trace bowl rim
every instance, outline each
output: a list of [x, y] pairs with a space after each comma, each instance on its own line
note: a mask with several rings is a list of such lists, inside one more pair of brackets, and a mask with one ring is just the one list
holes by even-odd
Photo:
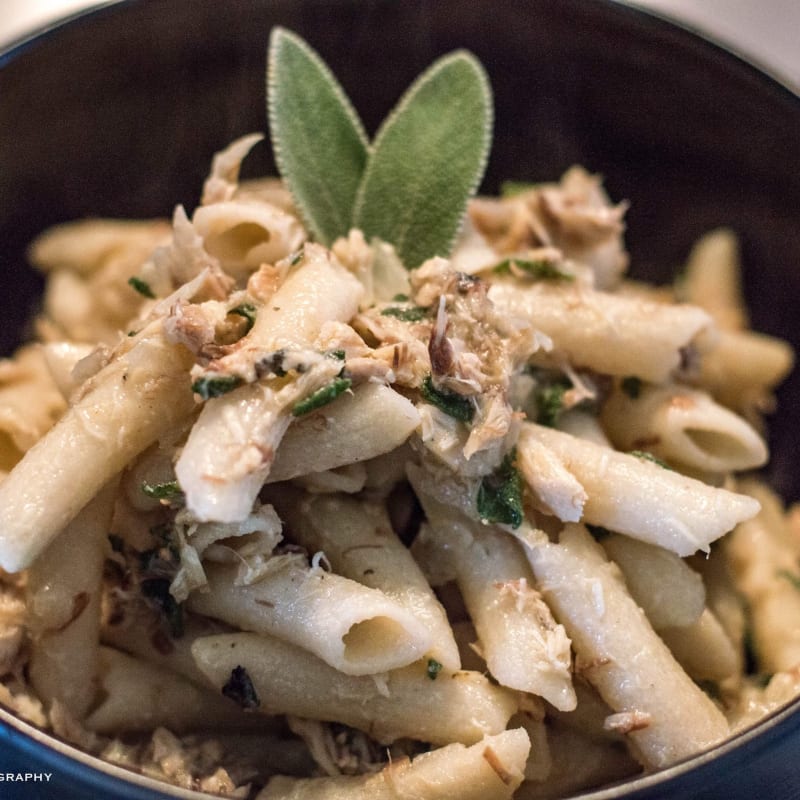
[[[140, 791], [124, 795], [139, 800], [159, 800], [164, 797], [182, 800], [201, 800], [219, 796], [196, 789], [186, 789], [96, 756], [25, 719], [0, 702], [0, 742], [17, 740], [26, 752], [32, 750], [50, 766], [61, 765], [65, 772], [73, 772], [77, 766], [88, 768], [91, 781], [81, 774], [81, 782], [99, 785], [111, 780], [117, 785], [106, 789], [128, 788]], [[713, 762], [749, 745], [767, 747], [792, 722], [800, 729], [800, 695], [761, 719], [719, 743], [662, 769], [601, 787], [568, 795], [576, 800], [619, 800], [656, 787], [670, 789], [669, 784], [692, 772], [709, 767]], [[800, 87], [750, 53], [744, 53], [732, 43], [721, 41], [708, 31], [631, 0], [591, 0], [597, 5], [613, 8], [612, 14], [651, 26], [651, 30], [670, 34], [684, 42], [699, 48], [710, 58], [719, 59], [729, 68], [792, 104], [800, 111]], [[0, 46], [0, 70], [32, 48], [64, 30], [96, 17], [139, 4], [139, 0], [99, 0], [92, 5], [53, 19]], [[44, 758], [38, 747], [43, 746]]]

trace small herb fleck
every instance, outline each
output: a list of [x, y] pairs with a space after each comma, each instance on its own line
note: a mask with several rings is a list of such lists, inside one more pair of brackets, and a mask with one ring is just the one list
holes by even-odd
[[254, 710], [260, 706], [260, 702], [251, 679], [246, 669], [241, 666], [236, 666], [231, 672], [230, 678], [223, 686], [221, 691], [223, 695], [231, 699], [242, 707], [246, 711]]
[[228, 313], [242, 317], [246, 320], [246, 329], [245, 333], [249, 332], [252, 328], [256, 320], [257, 310], [256, 306], [250, 303], [243, 303], [231, 309]]
[[428, 309], [420, 306], [412, 306], [407, 308], [393, 307], [388, 307], [379, 312], [384, 316], [390, 316], [406, 322], [418, 322], [424, 319], [428, 314]]
[[462, 422], [471, 422], [475, 412], [475, 405], [469, 397], [451, 392], [438, 389], [433, 385], [432, 377], [429, 375], [422, 381], [421, 392], [424, 399], [435, 406], [448, 415]]
[[537, 414], [536, 422], [544, 426], [555, 427], [560, 416], [564, 409], [564, 397], [566, 392], [571, 386], [561, 380], [560, 382], [544, 384], [538, 387], [535, 392]]
[[203, 377], [195, 381], [192, 385], [192, 391], [199, 395], [203, 401], [213, 398], [216, 398], [228, 393], [242, 384], [242, 380], [239, 376], [232, 375], [228, 376], [213, 376]]
[[155, 295], [150, 286], [147, 282], [137, 277], [133, 276], [128, 279], [128, 284], [136, 291], [143, 296], [150, 299], [154, 299]]
[[427, 662], [427, 675], [430, 680], [435, 680], [442, 669], [443, 665], [439, 662], [433, 658], [429, 658]]
[[344, 361], [346, 358], [346, 351], [343, 349], [333, 349], [325, 352], [325, 356], [337, 360]]
[[352, 383], [351, 379], [342, 377], [336, 377], [333, 381], [317, 390], [303, 400], [296, 403], [292, 409], [292, 415], [296, 417], [304, 415], [326, 405], [351, 387]]
[[536, 280], [554, 280], [573, 281], [575, 276], [560, 269], [554, 262], [546, 260], [533, 260], [510, 258], [501, 261], [492, 268], [496, 274], [508, 274], [512, 272], [512, 268], [525, 272]]
[[480, 485], [477, 496], [477, 509], [482, 522], [508, 524], [515, 528], [519, 527], [523, 520], [522, 499], [522, 483], [520, 475], [514, 464], [515, 450], [512, 450], [505, 458], [497, 470], [483, 479]]
[[641, 379], [635, 376], [629, 376], [622, 379], [621, 384], [621, 389], [632, 399], [638, 399], [641, 393], [642, 383]]
[[628, 453], [642, 460], [651, 462], [665, 469], [669, 470], [673, 469], [668, 464], [651, 453], [646, 451], [638, 450], [633, 450]]
[[394, 295], [392, 299], [393, 302], [406, 302], [410, 299], [408, 295], [401, 293], [397, 293], [399, 294]]
[[143, 480], [141, 486], [141, 490], [147, 496], [154, 499], [174, 499], [183, 494], [177, 481], [172, 481], [156, 484], [150, 484]]
[[305, 255], [304, 248], [300, 248], [300, 249], [290, 256], [289, 262], [290, 266], [295, 266], [299, 264], [303, 259]]

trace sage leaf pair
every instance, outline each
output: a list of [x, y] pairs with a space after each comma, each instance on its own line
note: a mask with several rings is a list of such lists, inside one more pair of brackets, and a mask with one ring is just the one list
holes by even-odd
[[412, 269], [433, 255], [449, 255], [469, 199], [480, 183], [490, 150], [493, 117], [491, 91], [486, 74], [477, 59], [466, 51], [456, 51], [437, 60], [409, 87], [370, 143], [357, 113], [327, 65], [303, 39], [282, 27], [273, 29], [270, 39], [267, 79], [267, 106], [276, 164], [313, 236], [327, 246], [356, 226], [369, 238], [374, 237], [393, 244], [405, 266]]

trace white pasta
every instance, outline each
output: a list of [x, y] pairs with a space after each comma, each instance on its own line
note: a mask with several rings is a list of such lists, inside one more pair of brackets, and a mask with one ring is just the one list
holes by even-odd
[[473, 199], [452, 259], [434, 253], [415, 270], [405, 269], [402, 249], [353, 227], [313, 242], [303, 197], [277, 178], [240, 182], [242, 161], [263, 136], [251, 133], [216, 154], [197, 209], [176, 206], [170, 223], [87, 220], [46, 231], [31, 247], [31, 258], [47, 275], [44, 311], [35, 322], [39, 342], [0, 362], [0, 674], [0, 700], [87, 750], [190, 788], [264, 800], [503, 800], [558, 797], [674, 764], [707, 749], [797, 694], [800, 663], [800, 544], [780, 500], [760, 483], [733, 474], [765, 465], [768, 439], [761, 417], [794, 359], [789, 344], [747, 330], [735, 241], [729, 231], [714, 232], [693, 251], [684, 283], [655, 287], [625, 278], [624, 204], [612, 205], [598, 178], [575, 166], [558, 182], [533, 185], [514, 197]]

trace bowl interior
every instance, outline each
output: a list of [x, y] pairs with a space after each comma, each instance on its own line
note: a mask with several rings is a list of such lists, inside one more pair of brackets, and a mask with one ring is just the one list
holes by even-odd
[[[470, 49], [482, 60], [491, 77], [496, 103], [495, 142], [483, 188], [492, 193], [503, 179], [552, 180], [574, 162], [603, 174], [613, 200], [630, 199], [627, 239], [635, 277], [666, 281], [682, 262], [695, 238], [719, 224], [735, 227], [742, 239], [747, 295], [755, 327], [800, 345], [800, 240], [797, 217], [800, 200], [800, 103], [791, 93], [728, 54], [674, 26], [606, 0], [498, 0], [470, 3], [457, 0], [241, 0], [223, 4], [215, 0], [143, 0], [116, 4], [84, 16], [0, 56], [0, 294], [3, 300], [0, 352], [8, 353], [17, 344], [41, 288], [40, 279], [24, 266], [26, 244], [42, 229], [55, 222], [86, 216], [167, 216], [178, 202], [194, 207], [212, 154], [242, 133], [265, 130], [264, 65], [268, 31], [277, 23], [296, 30], [321, 52], [343, 84], [371, 133], [409, 82], [437, 56], [458, 46]], [[795, 466], [800, 437], [800, 372], [779, 391], [780, 413], [771, 421], [771, 481], [788, 500], [800, 500], [800, 471]], [[248, 175], [275, 171], [268, 146], [260, 145], [247, 162]]]

